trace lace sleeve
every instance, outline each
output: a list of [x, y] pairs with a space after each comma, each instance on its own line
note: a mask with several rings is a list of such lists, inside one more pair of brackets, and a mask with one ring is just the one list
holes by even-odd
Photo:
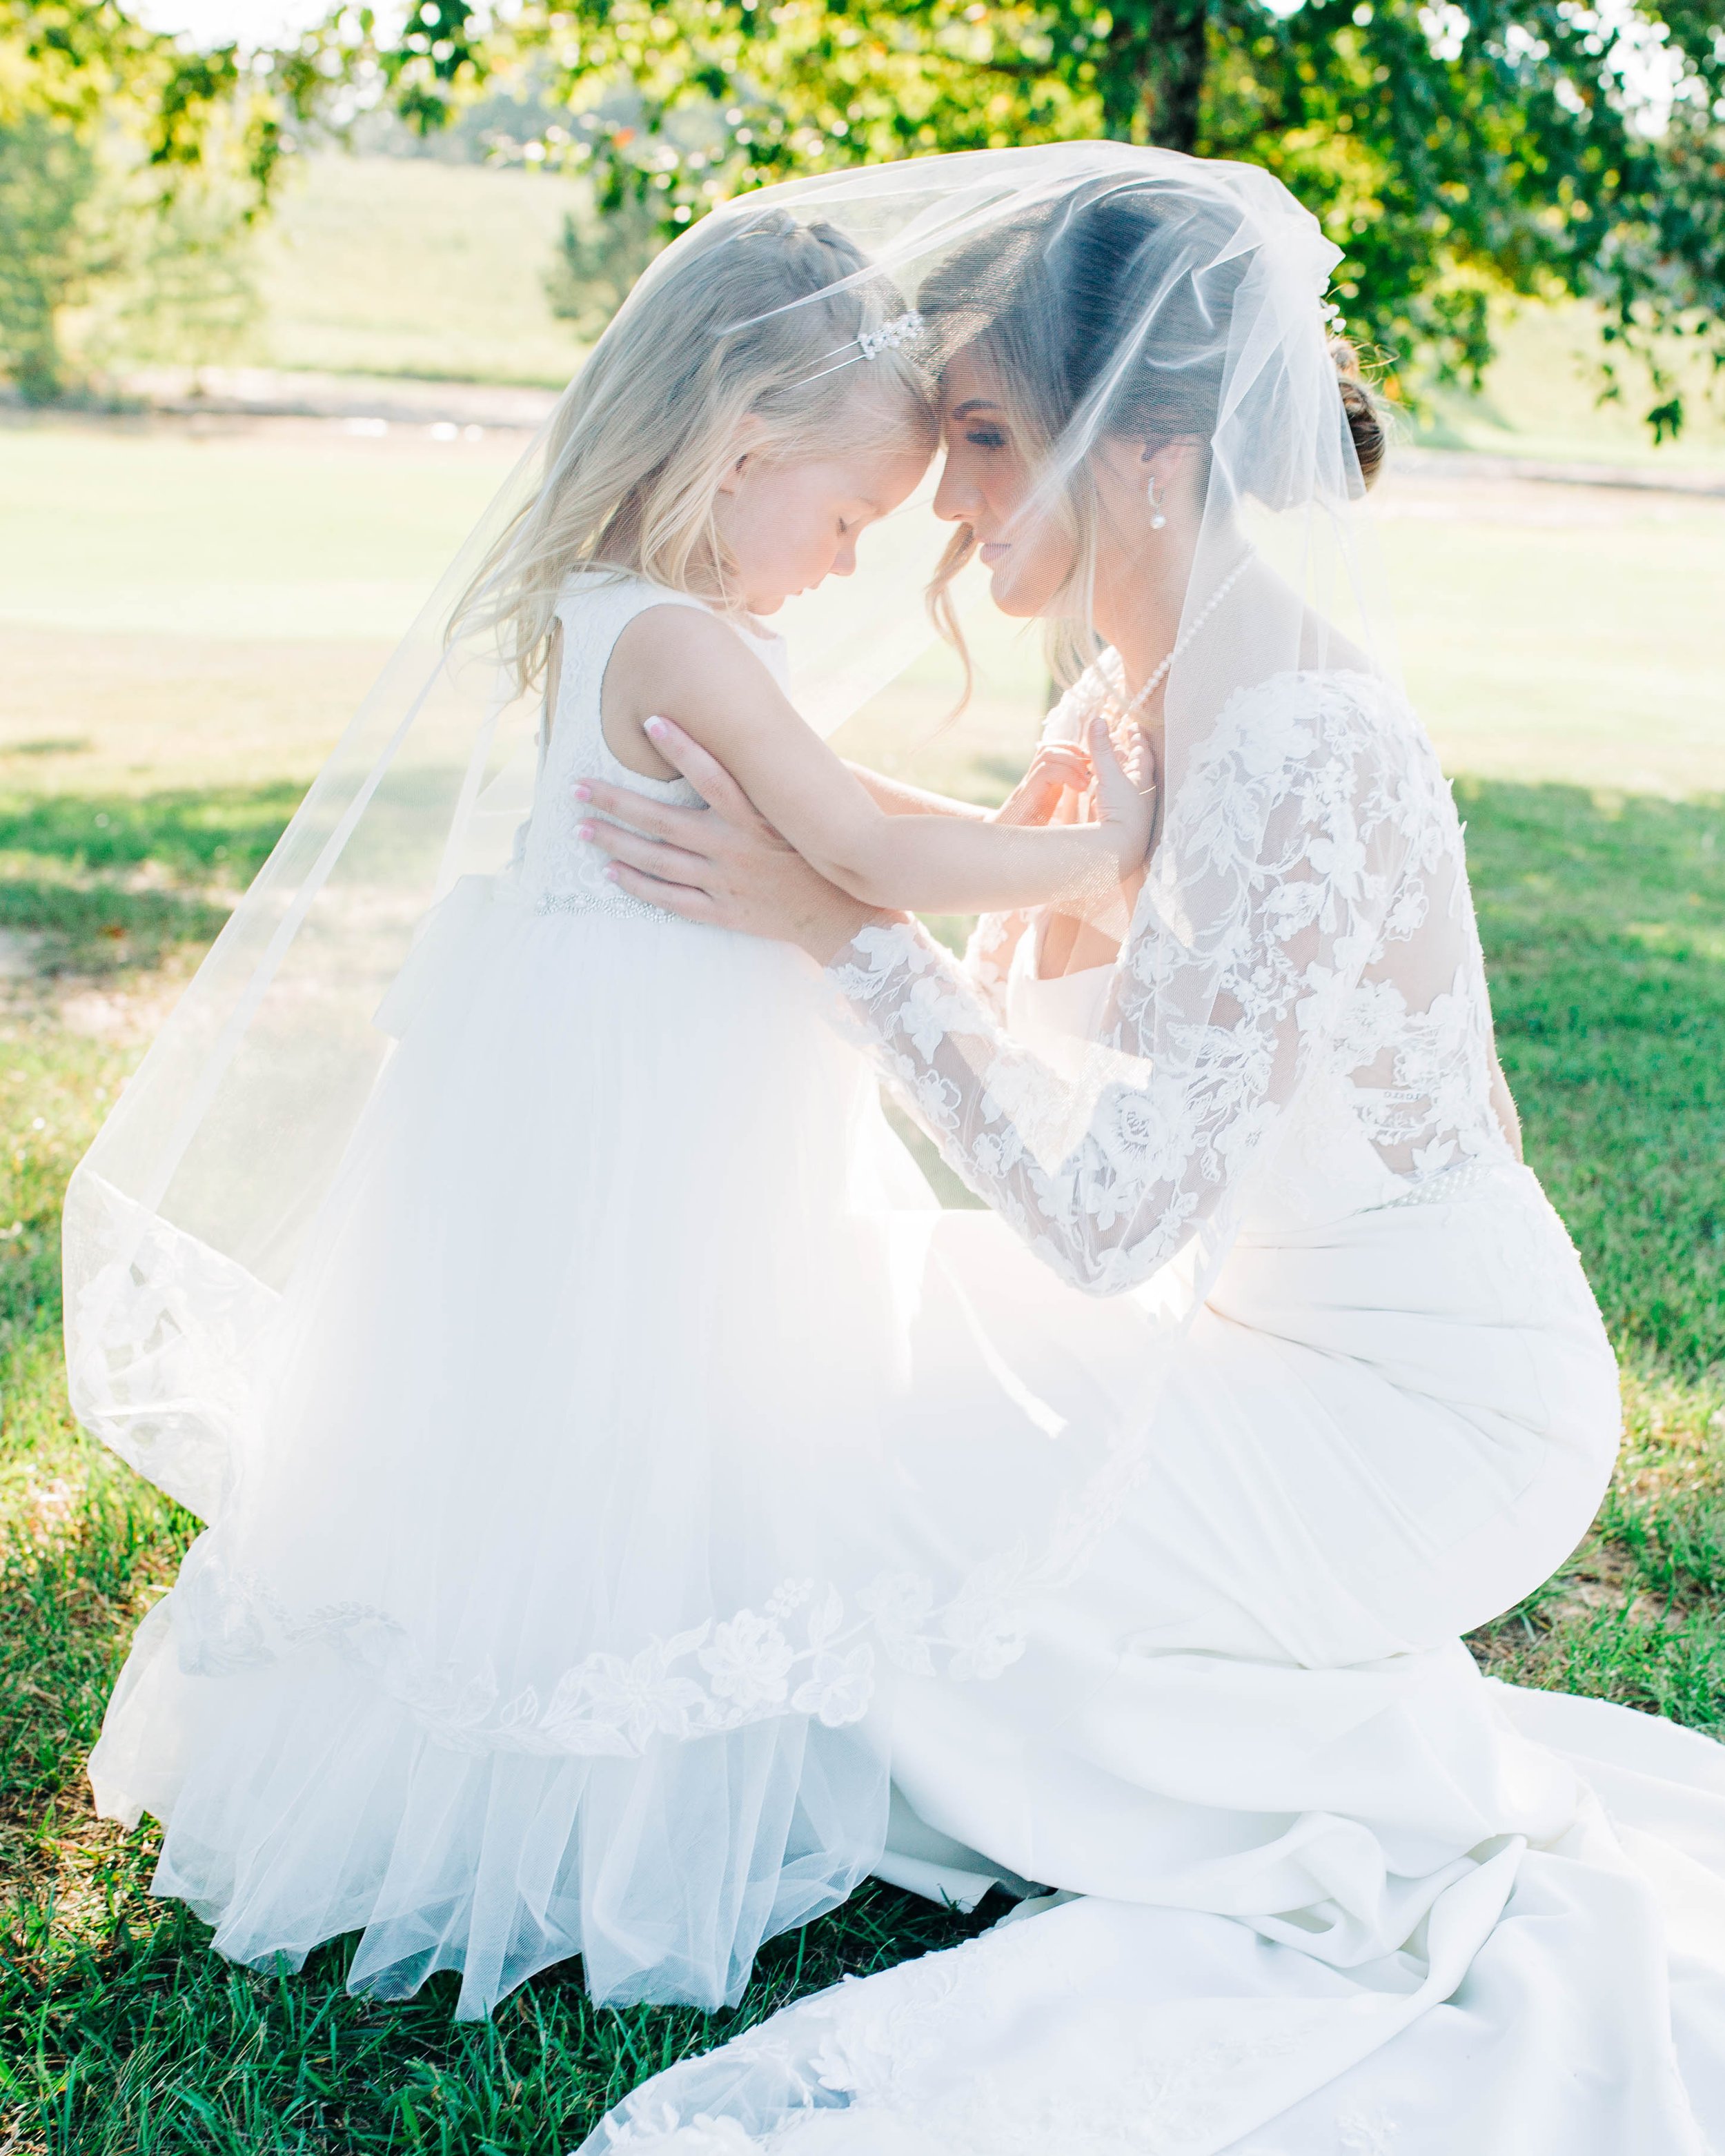
[[1344, 692], [1332, 678], [1286, 677], [1234, 700], [1175, 802], [1116, 975], [1108, 1034], [1076, 1085], [1063, 1081], [1003, 1030], [973, 983], [916, 927], [872, 927], [861, 932], [832, 968], [834, 982], [888, 1081], [962, 1178], [1060, 1272], [1095, 1293], [1122, 1292], [1154, 1275], [1219, 1210], [1317, 1058], [1343, 1036], [1367, 977], [1427, 916], [1409, 875], [1430, 851], [1435, 808], [1409, 720], [1382, 695]]
[[963, 968], [995, 1019], [1004, 1024], [1006, 1019], [1008, 982], [1014, 953], [1024, 935], [1030, 929], [1033, 916], [1028, 911], [1019, 911], [983, 915], [978, 919], [965, 947]]

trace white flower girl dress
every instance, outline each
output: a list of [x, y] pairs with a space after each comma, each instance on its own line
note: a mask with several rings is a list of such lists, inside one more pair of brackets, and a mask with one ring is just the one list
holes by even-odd
[[364, 1928], [353, 1984], [403, 1994], [440, 1966], [464, 1971], [463, 2012], [480, 2012], [536, 1969], [580, 1952], [598, 1996], [735, 1996], [762, 1937], [841, 1898], [879, 1851], [886, 1772], [858, 1736], [873, 1665], [861, 1619], [829, 1583], [784, 1575], [801, 1503], [836, 1517], [878, 1466], [902, 1371], [904, 1324], [887, 1259], [886, 1177], [915, 1207], [932, 1203], [882, 1116], [867, 1065], [824, 1019], [821, 974], [793, 947], [685, 923], [619, 892], [576, 835], [583, 775], [694, 803], [690, 788], [624, 771], [603, 742], [598, 694], [611, 645], [644, 608], [699, 603], [635, 578], [589, 572], [565, 592], [561, 701], [542, 750], [533, 814], [503, 875], [463, 878], [433, 913], [377, 1016], [398, 1040], [270, 1321], [237, 1432], [231, 1486], [136, 1643], [90, 1769], [104, 1812], [167, 1823], [157, 1885], [211, 1920], [222, 1952], [252, 1962]]

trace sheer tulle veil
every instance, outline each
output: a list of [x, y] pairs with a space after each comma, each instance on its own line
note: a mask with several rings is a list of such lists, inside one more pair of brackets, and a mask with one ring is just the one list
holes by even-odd
[[[1089, 1300], [1043, 1272], [990, 1215], [940, 1215], [889, 1142], [861, 1152], [884, 1179], [859, 1199], [859, 1272], [830, 1285], [834, 1339], [865, 1273], [892, 1303], [903, 1368], [875, 1373], [889, 1409], [817, 1460], [779, 1449], [667, 1477], [663, 1463], [614, 1457], [567, 1534], [581, 1618], [510, 1610], [506, 1565], [463, 1639], [422, 1629], [418, 1584], [395, 1562], [331, 1569], [298, 1594], [291, 1553], [244, 1519], [269, 1447], [296, 1296], [327, 1203], [396, 1052], [385, 1001], [429, 921], [474, 878], [504, 876], [531, 800], [541, 695], [521, 691], [465, 600], [500, 536], [555, 478], [555, 418], [504, 485], [334, 751], [75, 1174], [65, 1211], [68, 1353], [75, 1411], [90, 1430], [211, 1525], [203, 1614], [183, 1615], [178, 1653], [236, 1670], [311, 1650], [338, 1656], [425, 1735], [489, 1775], [487, 1804], [542, 1822], [531, 1916], [491, 1944], [477, 2005], [558, 1954], [580, 1950], [601, 1996], [735, 1998], [761, 1938], [839, 1899], [880, 1855], [890, 1737], [871, 1710], [888, 1668], [984, 1683], [1018, 1654], [1024, 1601], [1059, 1590], [1119, 1502], [1149, 1431], [1158, 1369], [1235, 1232], [1228, 1204], [1194, 1229], [1150, 1288]], [[793, 182], [719, 209], [658, 258], [643, 287], [660, 290], [696, 252], [737, 246], [767, 213], [834, 227], [860, 249], [858, 330], [822, 362], [865, 378], [884, 337], [937, 382], [957, 352], [981, 353], [1038, 446], [1039, 478], [1018, 527], [1065, 532], [1074, 567], [1060, 607], [1062, 664], [1084, 667], [1053, 726], [1119, 688], [1090, 626], [1100, 449], [1109, 442], [1188, 444], [1199, 509], [1183, 529], [1182, 629], [1167, 684], [1166, 798], [1258, 685], [1293, 670], [1394, 675], [1322, 300], [1337, 252], [1281, 186], [1260, 171], [1109, 143], [918, 160]], [[858, 569], [784, 608], [793, 700], [828, 732], [898, 675], [933, 632], [924, 598], [952, 536], [932, 513], [934, 473], [910, 503], [864, 536]], [[1180, 920], [1218, 1007], [1228, 999], [1238, 895], [1203, 879], [1173, 888], [1153, 865], [1138, 901]], [[424, 1894], [374, 1955], [383, 1988], [403, 1988], [449, 1954], [424, 1917]], [[1174, 1111], [1203, 1024], [1188, 969], [1152, 1059]], [[942, 1449], [943, 1416], [961, 1412], [998, 1423], [999, 1472], [982, 1489]], [[998, 1241], [998, 1289], [983, 1307], [946, 1252]], [[1118, 1063], [1105, 1042], [1090, 1050], [1071, 1112], [1085, 1121]], [[1012, 1312], [1036, 1305], [1043, 1348], [1024, 1353]], [[1122, 1124], [1121, 1147], [1155, 1146], [1157, 1132]], [[1172, 573], [1146, 539], [1146, 575]], [[1058, 1160], [1065, 1132], [1034, 1140]]]

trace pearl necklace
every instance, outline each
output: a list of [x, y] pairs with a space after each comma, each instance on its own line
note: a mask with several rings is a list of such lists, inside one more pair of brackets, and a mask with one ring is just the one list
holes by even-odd
[[[1168, 675], [1175, 662], [1183, 655], [1212, 614], [1244, 574], [1252, 558], [1248, 553], [1213, 593], [1207, 603], [1179, 637], [1175, 644], [1133, 696], [1118, 712], [1121, 721], [1132, 719]], [[1096, 716], [1109, 701], [1117, 699], [1118, 691], [1101, 677], [1100, 665], [1097, 670], [1098, 687], [1083, 702], [1076, 716], [1082, 724]]]

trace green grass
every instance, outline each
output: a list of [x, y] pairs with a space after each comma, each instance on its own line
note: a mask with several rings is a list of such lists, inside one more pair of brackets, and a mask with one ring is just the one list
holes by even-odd
[[328, 424], [196, 434], [170, 428], [60, 424], [8, 426], [0, 438], [0, 621], [85, 634], [129, 634], [240, 640], [395, 639], [405, 629], [525, 444], [511, 436], [437, 443], [423, 427], [369, 444]]
[[1494, 326], [1497, 352], [1480, 393], [1433, 393], [1427, 417], [1411, 436], [1430, 445], [1547, 461], [1606, 463], [1638, 468], [1651, 475], [1676, 465], [1725, 470], [1725, 404], [1704, 361], [1674, 340], [1664, 342], [1660, 358], [1684, 393], [1685, 424], [1679, 439], [1657, 445], [1643, 421], [1646, 411], [1670, 393], [1656, 388], [1644, 364], [1619, 358], [1620, 395], [1602, 401], [1600, 316], [1590, 305], [1578, 302], [1550, 306], [1532, 304], [1502, 309]]
[[1725, 1363], [1725, 801], [1693, 803], [1460, 781], [1504, 1065], [1516, 1096], [1538, 1104], [1530, 1151], [1557, 1207], [1588, 1255], [1590, 1276], [1620, 1342], [1639, 1362], [1698, 1373]]
[[0, 798], [0, 927], [22, 939], [39, 974], [102, 974], [161, 963], [181, 947], [208, 943], [220, 929], [233, 895], [256, 874], [297, 803], [301, 789], [290, 780], [255, 786], [151, 793]]
[[[132, 1623], [170, 1573], [191, 1523], [69, 1424], [59, 1359], [55, 1207], [64, 1179], [135, 1050], [56, 1025], [27, 1000], [0, 1039], [6, 1183], [0, 1197], [0, 1332], [8, 1359], [0, 1463], [0, 1694], [8, 1703], [0, 1746], [0, 1814], [15, 1897], [0, 1967], [0, 2146], [52, 2156], [477, 2151], [553, 2156], [640, 2074], [742, 2024], [680, 2011], [593, 2012], [568, 1969], [538, 1979], [481, 2030], [453, 2025], [446, 1980], [405, 2006], [367, 2005], [341, 1991], [346, 1948], [326, 1948], [298, 1976], [232, 1970], [209, 1953], [202, 1926], [146, 1895], [152, 1835], [99, 1828], [90, 1820], [80, 1770]], [[1594, 796], [1579, 788], [1466, 780], [1461, 787], [1507, 1070], [1526, 1118], [1530, 1155], [1574, 1231], [1625, 1361], [1630, 1436], [1617, 1481], [1588, 1543], [1558, 1578], [1477, 1639], [1478, 1652], [1503, 1673], [1625, 1701], [1725, 1732], [1725, 804]], [[966, 1924], [878, 1887], [767, 1954], [742, 2017], [752, 2020], [801, 1989], [963, 1934]], [[214, 831], [260, 844], [270, 812], [261, 802], [144, 803], [110, 842], [116, 867], [151, 844], [188, 880], [205, 875]], [[82, 815], [45, 805], [11, 824], [49, 858], [93, 869]]]
[[544, 288], [565, 214], [578, 198], [574, 182], [523, 170], [332, 153], [311, 157], [290, 171], [278, 213], [259, 249], [259, 280], [264, 312], [249, 356], [289, 369], [562, 386], [575, 371], [582, 352], [567, 324], [552, 315]]
[[[192, 438], [179, 430], [40, 425], [0, 429], [0, 670], [9, 691], [0, 719], [0, 789], [119, 790], [307, 778], [519, 451], [511, 439], [439, 444], [417, 428], [373, 444], [316, 425]], [[1725, 504], [1535, 485], [1482, 487], [1394, 472], [1381, 490], [1380, 536], [1410, 685], [1450, 767], [1509, 778], [1564, 778], [1630, 790], [1725, 791], [1725, 747], [1713, 618], [1725, 578]], [[845, 747], [938, 785], [989, 786], [1034, 736], [1044, 683], [1035, 643], [982, 614], [985, 693], [963, 723], [943, 728], [955, 676], [937, 654], [845, 731]]]

